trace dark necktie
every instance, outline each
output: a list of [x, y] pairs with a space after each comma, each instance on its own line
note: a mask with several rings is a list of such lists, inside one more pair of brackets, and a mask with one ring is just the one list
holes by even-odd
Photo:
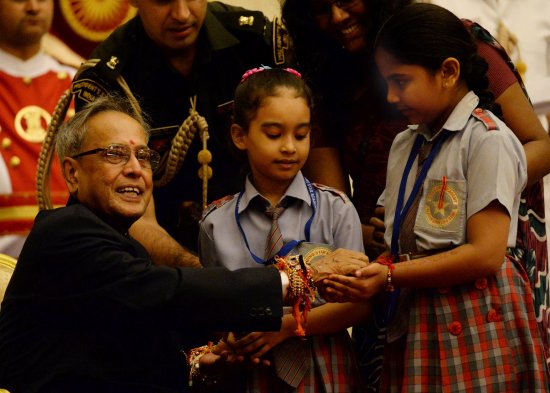
[[284, 244], [282, 234], [279, 226], [278, 219], [283, 212], [285, 207], [278, 205], [276, 207], [268, 206], [265, 212], [266, 215], [271, 218], [272, 223], [270, 231], [267, 238], [264, 259], [269, 260], [281, 249]]
[[[399, 237], [400, 253], [413, 253], [417, 252], [416, 239], [414, 232], [414, 227], [418, 209], [422, 194], [423, 186], [421, 186], [415, 196], [413, 201], [402, 222]], [[416, 180], [418, 178], [422, 169], [424, 163], [431, 151], [433, 143], [425, 141], [423, 145], [420, 147], [418, 155]]]
[[309, 369], [310, 365], [310, 352], [311, 354], [309, 339], [297, 337], [292, 337], [277, 345], [272, 350], [274, 365], [277, 376], [287, 384], [295, 388], [298, 386]]
[[[298, 386], [309, 368], [308, 358], [309, 352], [309, 342], [305, 339], [294, 337], [286, 340], [272, 349], [274, 365], [277, 376], [289, 385], [295, 388]], [[265, 259], [268, 260], [278, 253], [284, 244], [282, 234], [279, 226], [278, 219], [283, 212], [286, 206], [283, 202], [275, 207], [267, 206], [265, 213], [271, 219], [272, 223], [266, 242]]]

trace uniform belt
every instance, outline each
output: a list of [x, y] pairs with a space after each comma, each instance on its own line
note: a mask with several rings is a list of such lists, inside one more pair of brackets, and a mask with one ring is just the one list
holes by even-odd
[[424, 251], [399, 254], [398, 257], [399, 262], [407, 261], [421, 258], [447, 251], [451, 249], [452, 248], [443, 248], [445, 249], [428, 250], [424, 250]]

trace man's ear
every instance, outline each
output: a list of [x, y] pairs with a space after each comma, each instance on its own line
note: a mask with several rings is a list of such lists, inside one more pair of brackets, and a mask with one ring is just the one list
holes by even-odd
[[62, 173], [68, 188], [71, 195], [76, 195], [78, 190], [78, 182], [79, 168], [77, 160], [69, 157], [65, 157], [61, 165]]
[[440, 69], [441, 74], [444, 87], [454, 87], [458, 81], [460, 77], [460, 63], [457, 59], [453, 57], [449, 57], [442, 62]]
[[236, 124], [232, 124], [231, 127], [231, 137], [234, 144], [239, 150], [247, 150], [247, 146], [246, 142], [247, 136], [244, 130], [240, 125]]

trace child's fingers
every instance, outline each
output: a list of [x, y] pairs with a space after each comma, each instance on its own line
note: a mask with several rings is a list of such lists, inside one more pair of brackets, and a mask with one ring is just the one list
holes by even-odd
[[236, 346], [243, 347], [247, 346], [253, 343], [262, 337], [264, 333], [262, 332], [252, 332], [243, 337], [236, 341]]
[[258, 359], [267, 354], [272, 348], [272, 346], [267, 343], [266, 343], [260, 347], [256, 352], [251, 355], [251, 358], [258, 358]]
[[357, 278], [353, 277], [336, 274], [331, 274], [328, 278], [323, 281], [324, 286], [325, 285], [329, 285], [334, 288], [351, 285], [354, 280]]
[[365, 288], [361, 284], [362, 282], [352, 277], [337, 276], [337, 280], [328, 279], [324, 292], [329, 299], [335, 299], [330, 301], [345, 302], [358, 302], [365, 299]]
[[236, 352], [243, 355], [248, 356], [257, 352], [264, 344], [265, 346], [265, 341], [264, 337], [265, 333], [260, 332], [256, 332], [248, 335], [239, 340], [234, 348]]

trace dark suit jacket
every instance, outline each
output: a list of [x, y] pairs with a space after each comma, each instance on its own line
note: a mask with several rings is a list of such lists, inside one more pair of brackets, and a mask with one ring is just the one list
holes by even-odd
[[128, 235], [116, 231], [83, 205], [76, 203], [60, 209], [40, 212], [21, 254], [0, 310], [0, 388], [7, 388], [13, 393], [50, 392], [169, 392], [185, 390], [187, 372], [181, 359], [180, 348], [199, 344], [197, 334], [213, 330], [222, 331], [279, 330], [282, 308], [280, 277], [276, 269], [248, 269], [232, 272], [222, 269], [193, 269], [161, 267], [153, 265], [145, 249]]

